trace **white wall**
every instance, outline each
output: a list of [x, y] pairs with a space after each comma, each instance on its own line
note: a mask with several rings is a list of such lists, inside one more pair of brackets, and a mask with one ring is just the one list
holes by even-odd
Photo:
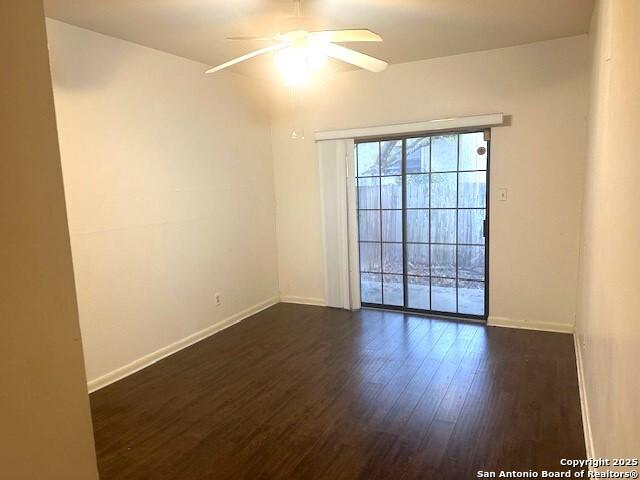
[[[272, 126], [276, 189], [280, 287], [282, 296], [321, 300], [325, 297], [317, 161], [313, 135], [314, 131], [390, 124], [487, 113], [502, 112], [512, 116], [511, 125], [493, 129], [491, 176], [490, 314], [495, 321], [526, 322], [549, 328], [571, 329], [575, 321], [579, 234], [588, 96], [588, 43], [586, 35], [558, 40], [391, 66], [381, 74], [357, 71], [339, 74], [306, 94], [298, 121], [292, 118], [288, 93], [280, 89], [272, 107]], [[291, 140], [288, 132], [293, 125], [305, 129], [306, 141]], [[501, 187], [508, 188], [508, 202], [498, 202], [497, 193]]]
[[[277, 295], [277, 258], [275, 234], [273, 177], [268, 110], [259, 83], [229, 72], [207, 77], [205, 65], [51, 20], [47, 21], [59, 133], [80, 316], [88, 377], [91, 381]], [[222, 293], [222, 306], [215, 307], [214, 292]]]
[[0, 478], [8, 480], [96, 480], [98, 476], [82, 352], [62, 176], [42, 1], [4, 0], [0, 4], [0, 156], [0, 380]]
[[577, 335], [593, 442], [590, 453], [597, 457], [612, 458], [637, 457], [640, 450], [640, 416], [637, 411], [640, 395], [640, 382], [637, 370], [640, 363], [640, 297], [638, 289], [638, 273], [640, 269], [640, 164], [637, 159], [640, 148], [640, 57], [638, 47], [640, 43], [640, 3], [635, 0], [603, 0], [596, 6], [591, 29], [593, 62], [591, 104], [589, 128], [589, 149], [586, 180], [582, 243], [581, 286]]

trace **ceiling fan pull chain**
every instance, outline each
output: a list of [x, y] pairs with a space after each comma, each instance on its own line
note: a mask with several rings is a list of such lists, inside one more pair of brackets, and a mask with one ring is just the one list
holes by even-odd
[[303, 90], [301, 86], [294, 86], [296, 85], [290, 87], [291, 108], [291, 115], [292, 123], [290, 133], [290, 138], [294, 140], [303, 139], [305, 138], [304, 129], [304, 125], [302, 113], [303, 95]]

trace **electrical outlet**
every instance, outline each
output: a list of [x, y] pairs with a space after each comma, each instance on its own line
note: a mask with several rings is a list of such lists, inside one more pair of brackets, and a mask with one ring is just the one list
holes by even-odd
[[215, 293], [214, 295], [216, 308], [217, 307], [221, 305], [221, 293]]

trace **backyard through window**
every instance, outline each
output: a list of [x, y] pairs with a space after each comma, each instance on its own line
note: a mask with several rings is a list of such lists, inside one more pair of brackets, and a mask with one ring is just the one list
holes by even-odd
[[356, 144], [361, 294], [362, 304], [485, 318], [486, 314], [486, 229], [488, 144], [482, 132], [445, 134], [393, 140], [367, 141]]

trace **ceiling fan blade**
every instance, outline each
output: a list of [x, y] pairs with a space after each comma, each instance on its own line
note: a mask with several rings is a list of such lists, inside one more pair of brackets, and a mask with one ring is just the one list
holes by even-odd
[[246, 41], [266, 41], [275, 40], [275, 38], [273, 37], [264, 37], [242, 36], [234, 36], [232, 37], [226, 37], [227, 40], [232, 40], [237, 41], [235, 40]]
[[267, 53], [281, 49], [288, 45], [285, 43], [279, 43], [273, 45], [256, 50], [240, 57], [234, 59], [212, 68], [206, 71], [205, 73], [213, 73], [228, 67], [252, 58], [258, 56], [262, 54]]
[[325, 31], [311, 32], [313, 36], [322, 40], [329, 42], [380, 42], [383, 40], [381, 36], [367, 29], [348, 29], [346, 30], [339, 30]]
[[386, 69], [388, 65], [388, 63], [371, 56], [332, 43], [328, 43], [323, 47], [326, 54], [331, 57], [373, 72], [380, 72]]

